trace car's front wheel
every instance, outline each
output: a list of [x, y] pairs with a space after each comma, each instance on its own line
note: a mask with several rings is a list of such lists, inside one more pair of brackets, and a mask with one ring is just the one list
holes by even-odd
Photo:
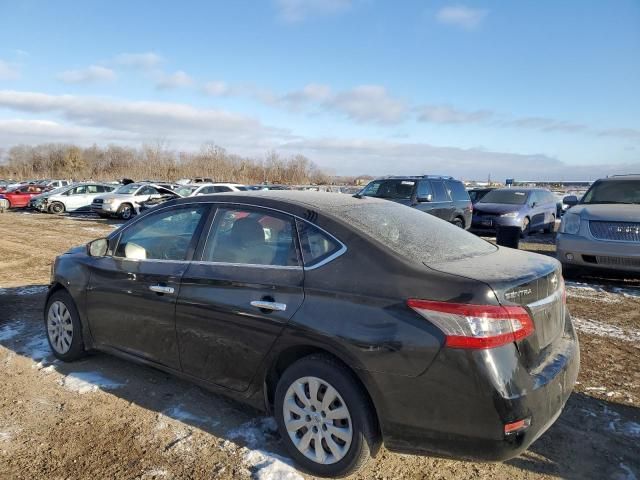
[[47, 334], [47, 338], [54, 355], [59, 359], [65, 361], [72, 361], [82, 357], [85, 353], [84, 343], [82, 336], [80, 319], [74, 302], [71, 296], [65, 290], [59, 290], [50, 296], [47, 302], [44, 321]]
[[64, 212], [65, 210], [65, 205], [60, 202], [55, 202], [51, 204], [49, 208], [49, 212], [53, 214], [60, 214]]
[[118, 209], [117, 213], [118, 217], [124, 220], [129, 220], [133, 215], [133, 207], [129, 204], [122, 204]]
[[313, 355], [299, 360], [288, 368], [281, 377], [276, 388], [274, 410], [280, 433], [288, 452], [301, 467], [312, 474], [325, 477], [346, 476], [362, 467], [376, 450], [379, 444], [376, 417], [369, 400], [353, 374], [331, 357], [323, 355]]

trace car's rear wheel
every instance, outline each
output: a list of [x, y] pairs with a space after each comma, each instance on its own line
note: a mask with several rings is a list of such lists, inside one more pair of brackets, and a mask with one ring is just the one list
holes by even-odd
[[123, 204], [118, 208], [117, 212], [117, 216], [122, 219], [125, 220], [129, 220], [133, 215], [133, 207], [129, 204]]
[[75, 303], [70, 295], [65, 290], [59, 290], [49, 297], [46, 307], [44, 322], [50, 347], [57, 358], [64, 361], [73, 361], [83, 356], [85, 352], [81, 329], [81, 325]]
[[299, 360], [288, 368], [279, 380], [275, 394], [275, 416], [287, 451], [302, 468], [315, 475], [322, 476], [346, 476], [362, 467], [378, 447], [378, 438], [376, 418], [366, 395], [355, 377], [342, 365], [328, 356], [314, 355]]
[[544, 233], [553, 233], [553, 232], [555, 228], [555, 222], [556, 218], [555, 215], [552, 215], [552, 218], [550, 224], [547, 225], [544, 229]]
[[464, 222], [461, 218], [457, 217], [454, 219], [453, 219], [451, 223], [456, 226], [464, 229]]
[[59, 202], [53, 202], [49, 207], [49, 212], [53, 214], [60, 214], [64, 212], [65, 211], [65, 207], [63, 203]]

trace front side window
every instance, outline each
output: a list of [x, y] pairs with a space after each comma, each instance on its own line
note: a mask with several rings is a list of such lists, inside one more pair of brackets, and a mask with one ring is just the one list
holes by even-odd
[[361, 193], [364, 196], [391, 199], [410, 199], [412, 196], [416, 185], [416, 181], [412, 180], [388, 179], [383, 180], [377, 180], [370, 183], [365, 187]]
[[425, 198], [429, 195], [433, 195], [433, 193], [430, 182], [426, 180], [424, 180], [419, 182], [418, 187], [417, 195], [419, 199], [421, 199]]
[[293, 218], [287, 216], [269, 213], [256, 209], [242, 209], [220, 208], [216, 213], [211, 233], [207, 241], [203, 255], [202, 261], [240, 264], [277, 266], [298, 266], [299, 262], [295, 238], [296, 234]]
[[136, 194], [139, 195], [152, 195], [158, 193], [156, 189], [153, 187], [149, 186], [145, 186]]
[[134, 224], [123, 232], [120, 239], [114, 256], [130, 259], [143, 260], [148, 259], [181, 261], [186, 259], [195, 233], [208, 207], [204, 205], [198, 205], [167, 210], [149, 216]]
[[213, 189], [214, 193], [230, 192], [232, 189], [226, 186], [214, 186]]

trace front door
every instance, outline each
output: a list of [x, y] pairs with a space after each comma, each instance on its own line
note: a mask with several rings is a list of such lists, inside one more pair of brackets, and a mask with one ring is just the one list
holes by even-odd
[[184, 372], [206, 381], [240, 391], [247, 388], [265, 356], [289, 320], [303, 302], [303, 271], [300, 260], [295, 223], [292, 217], [266, 209], [250, 207], [219, 207], [216, 212], [212, 227], [205, 244], [201, 246], [201, 261], [192, 263], [183, 277], [176, 312], [176, 322], [182, 365]]
[[433, 196], [432, 209], [430, 213], [446, 221], [451, 221], [453, 218], [455, 207], [442, 180], [431, 180], [431, 184], [433, 189]]
[[126, 227], [114, 244], [114, 250], [111, 255], [92, 259], [91, 276], [87, 292], [87, 313], [92, 336], [98, 345], [109, 346], [178, 370], [180, 366], [175, 327], [175, 307], [180, 285], [180, 281], [188, 266], [207, 215], [208, 205], [197, 204], [155, 212]]

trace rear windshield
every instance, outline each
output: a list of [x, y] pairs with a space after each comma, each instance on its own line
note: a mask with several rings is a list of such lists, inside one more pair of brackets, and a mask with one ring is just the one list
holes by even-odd
[[410, 199], [412, 196], [416, 185], [416, 181], [410, 180], [405, 180], [395, 179], [393, 180], [378, 180], [370, 182], [362, 191], [360, 195], [380, 198], [393, 199]]
[[601, 181], [594, 184], [584, 196], [581, 203], [586, 204], [608, 203], [625, 204], [640, 204], [640, 180], [613, 180], [611, 181]]
[[520, 205], [525, 204], [528, 197], [529, 192], [521, 190], [494, 190], [484, 195], [478, 203], [486, 203], [509, 204]]
[[406, 206], [391, 202], [378, 202], [355, 206], [350, 205], [348, 209], [342, 209], [337, 213], [343, 221], [389, 248], [396, 253], [411, 261], [420, 262], [428, 264], [486, 254], [496, 251], [495, 246], [464, 230], [434, 216]]

